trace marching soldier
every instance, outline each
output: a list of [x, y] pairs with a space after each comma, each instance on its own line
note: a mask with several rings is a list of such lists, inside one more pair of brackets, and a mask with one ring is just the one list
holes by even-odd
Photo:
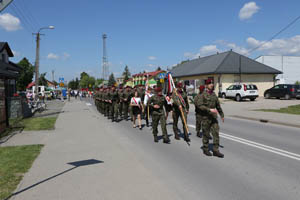
[[156, 87], [156, 94], [152, 96], [148, 102], [148, 106], [151, 106], [152, 110], [152, 126], [153, 130], [154, 142], [158, 142], [158, 136], [157, 138], [158, 130], [157, 128], [159, 123], [160, 120], [163, 137], [163, 142], [165, 143], [169, 143], [170, 141], [170, 140], [167, 133], [166, 123], [165, 112], [163, 107], [165, 106], [166, 102], [165, 98], [162, 94], [162, 89], [158, 87], [157, 89]]
[[[175, 139], [177, 140], [181, 140], [180, 139], [178, 132], [178, 121], [179, 117], [181, 118], [183, 126], [185, 140], [188, 142], [190, 141], [186, 128], [186, 124], [184, 124], [184, 119], [186, 123], [187, 121], [187, 115], [189, 111], [189, 104], [187, 94], [183, 91], [182, 87], [182, 83], [177, 83], [177, 89], [178, 93], [177, 96], [175, 92], [174, 91], [172, 95], [173, 105], [173, 114], [172, 112], [173, 119], [173, 130], [175, 135]], [[182, 118], [182, 111], [184, 116], [185, 119]]]
[[116, 87], [114, 86], [111, 87], [110, 98], [110, 113], [112, 121], [112, 122], [115, 121], [117, 122], [118, 120], [118, 106], [119, 100], [118, 91], [116, 91]]
[[222, 158], [225, 156], [223, 154], [219, 152], [219, 126], [217, 117], [218, 113], [221, 117], [221, 118], [224, 123], [224, 114], [221, 108], [218, 98], [214, 92], [214, 85], [213, 81], [210, 79], [206, 81], [206, 86], [207, 88], [203, 93], [197, 100], [195, 103], [196, 107], [203, 112], [203, 122], [202, 120], [203, 136], [202, 140], [203, 142], [203, 153], [208, 156], [212, 156], [212, 155], [209, 151], [209, 135], [211, 131], [213, 138], [213, 156], [216, 156]]
[[104, 105], [105, 115], [108, 119], [110, 118], [109, 113], [109, 108], [110, 110], [109, 103], [109, 88], [106, 88], [105, 90], [104, 97], [104, 103], [105, 101]]
[[121, 121], [123, 118], [123, 98], [122, 100], [123, 94], [123, 88], [124, 87], [120, 86], [118, 92], [119, 97], [118, 110]]
[[127, 122], [128, 120], [128, 115], [129, 107], [131, 96], [130, 86], [126, 86], [126, 88], [124, 92], [123, 93], [122, 99], [123, 105], [123, 110], [124, 118]]
[[[200, 109], [195, 106], [196, 122], [196, 128], [197, 136], [201, 138], [203, 133], [201, 132], [200, 131], [202, 127], [202, 119], [203, 113]], [[205, 90], [205, 86], [203, 85], [202, 84], [199, 88], [199, 92], [194, 99], [194, 102], [198, 101], [198, 100], [204, 91]]]

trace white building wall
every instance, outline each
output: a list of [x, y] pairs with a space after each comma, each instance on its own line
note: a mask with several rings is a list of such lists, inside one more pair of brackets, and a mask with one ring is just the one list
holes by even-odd
[[259, 62], [267, 65], [283, 72], [283, 74], [281, 74], [276, 77], [278, 79], [282, 79], [283, 77], [284, 82], [290, 84], [294, 84], [297, 80], [300, 81], [300, 57], [298, 56], [260, 56], [255, 60]]

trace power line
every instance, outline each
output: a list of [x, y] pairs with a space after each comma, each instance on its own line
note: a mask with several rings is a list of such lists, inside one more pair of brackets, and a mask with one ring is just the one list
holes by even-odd
[[26, 12], [29, 18], [34, 24], [37, 28], [41, 27], [40, 23], [38, 21], [34, 16], [30, 10], [27, 5], [24, 1], [25, 0], [20, 0], [20, 6], [24, 12], [25, 14]]
[[286, 26], [280, 30], [280, 31], [275, 34], [268, 40], [262, 43], [256, 47], [248, 51], [247, 54], [248, 54], [260, 48], [261, 47], [266, 44], [266, 43], [271, 41], [275, 38], [280, 34], [286, 30], [296, 22], [300, 19], [300, 16], [299, 16], [296, 18]]
[[[16, 10], [15, 7], [11, 6], [10, 8], [14, 15], [18, 17], [19, 18], [21, 18], [19, 14]], [[25, 28], [25, 29], [28, 33], [32, 34], [32, 30], [29, 29], [31, 28], [27, 25], [28, 24], [24, 22], [23, 24]], [[11, 5], [13, 5], [12, 3]]]
[[34, 32], [35, 29], [34, 29], [32, 25], [28, 20], [27, 22], [27, 18], [22, 14], [24, 13], [21, 13], [19, 9], [14, 3], [13, 1], [12, 4], [12, 8], [17, 15], [18, 15], [20, 19], [24, 19], [23, 20], [25, 27], [26, 28], [32, 29], [28, 31]]

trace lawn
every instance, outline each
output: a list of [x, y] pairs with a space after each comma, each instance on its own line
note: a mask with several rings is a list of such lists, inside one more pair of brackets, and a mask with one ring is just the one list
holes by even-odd
[[26, 131], [43, 130], [53, 130], [55, 127], [55, 123], [57, 119], [57, 117], [38, 117], [36, 118], [31, 118], [23, 119], [20, 123], [24, 126], [24, 130]]
[[31, 167], [33, 162], [39, 154], [43, 145], [27, 145], [25, 146], [2, 147], [0, 147], [0, 198], [1, 200], [9, 197], [16, 188], [21, 180], [23, 176]]
[[271, 112], [284, 113], [289, 114], [300, 115], [300, 105], [292, 105], [294, 106], [289, 106], [285, 108], [275, 109], [260, 109], [256, 111]]

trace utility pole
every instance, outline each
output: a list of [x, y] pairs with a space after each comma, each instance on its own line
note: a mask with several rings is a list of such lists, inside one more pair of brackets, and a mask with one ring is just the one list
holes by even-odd
[[50, 26], [46, 27], [43, 27], [39, 29], [37, 33], [34, 33], [35, 36], [36, 34], [36, 52], [35, 69], [35, 92], [36, 92], [35, 96], [35, 100], [39, 99], [38, 98], [38, 96], [39, 92], [38, 94], [39, 80], [39, 60], [40, 44], [40, 36], [45, 34], [40, 34], [40, 31], [44, 29], [54, 29], [54, 26]]
[[40, 33], [38, 33], [40, 32], [36, 33], [36, 53], [35, 68], [35, 91], [33, 92], [37, 93], [35, 95], [35, 101], [38, 97], [38, 93], [39, 81], [39, 57], [40, 41]]

